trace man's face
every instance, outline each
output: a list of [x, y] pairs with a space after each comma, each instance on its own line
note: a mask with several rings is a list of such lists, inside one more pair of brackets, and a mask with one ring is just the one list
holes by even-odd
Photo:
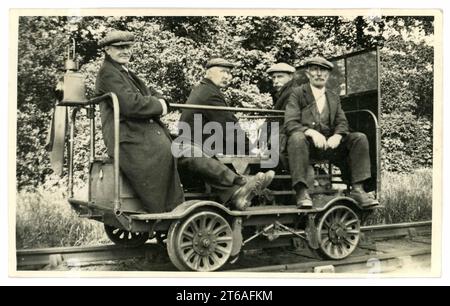
[[129, 63], [132, 53], [132, 45], [128, 45], [114, 46], [110, 45], [112, 46], [106, 46], [105, 48], [105, 52], [116, 62], [122, 65], [125, 65]]
[[215, 66], [216, 67], [212, 67], [207, 70], [207, 78], [211, 80], [215, 85], [221, 88], [228, 86], [229, 82], [230, 82], [232, 77], [231, 73], [231, 69], [232, 68]]
[[312, 65], [307, 68], [306, 72], [306, 76], [307, 76], [311, 85], [318, 88], [323, 88], [325, 85], [328, 79], [331, 71], [324, 67], [315, 65]]
[[274, 72], [273, 74], [272, 72], [271, 78], [273, 83], [273, 87], [278, 91], [287, 83], [292, 80], [293, 76], [293, 74], [281, 72]]

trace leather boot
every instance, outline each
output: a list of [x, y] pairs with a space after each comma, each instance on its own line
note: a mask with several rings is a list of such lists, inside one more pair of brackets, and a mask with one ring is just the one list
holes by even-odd
[[269, 171], [266, 173], [259, 172], [254, 176], [247, 179], [245, 185], [241, 186], [233, 195], [231, 199], [235, 209], [240, 210], [245, 210], [251, 203], [251, 201], [256, 194], [256, 193], [261, 191], [268, 187], [272, 181], [274, 177], [275, 173], [273, 171]]
[[299, 183], [295, 186], [296, 196], [296, 202], [297, 208], [303, 209], [307, 208], [311, 208], [313, 207], [313, 203], [305, 185], [301, 183]]
[[375, 206], [379, 204], [378, 200], [374, 199], [373, 197], [369, 196], [369, 194], [365, 192], [362, 186], [362, 184], [355, 184], [352, 186], [352, 190], [349, 195], [349, 196], [358, 202], [361, 206], [366, 207]]

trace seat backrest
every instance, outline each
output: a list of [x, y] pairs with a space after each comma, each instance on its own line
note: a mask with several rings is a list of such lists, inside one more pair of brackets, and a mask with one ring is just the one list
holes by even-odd
[[[109, 157], [104, 159], [97, 159], [91, 164], [90, 173], [90, 188], [91, 192], [89, 201], [95, 205], [107, 208], [114, 209], [113, 199], [114, 201], [114, 175], [113, 160]], [[136, 194], [125, 176], [120, 171], [119, 176], [119, 192], [121, 204], [121, 210], [127, 212], [146, 212], [140, 200]]]

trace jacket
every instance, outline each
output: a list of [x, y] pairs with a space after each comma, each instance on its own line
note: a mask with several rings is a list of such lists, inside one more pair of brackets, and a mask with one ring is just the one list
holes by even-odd
[[[294, 89], [288, 99], [286, 107], [284, 129], [288, 136], [292, 135], [295, 131], [299, 131], [304, 132], [308, 129], [312, 129], [319, 130], [320, 117], [316, 109], [316, 103], [309, 83], [300, 86]], [[326, 90], [325, 94], [330, 113], [330, 127], [334, 135], [335, 134], [341, 134], [343, 137], [349, 133], [349, 126], [344, 112], [342, 109], [339, 96], [332, 91]], [[324, 135], [328, 137], [332, 135]]]
[[[129, 180], [133, 188], [139, 196], [146, 209], [150, 212], [156, 212], [170, 211], [184, 200], [183, 192], [177, 170], [177, 163], [171, 152], [171, 138], [168, 130], [160, 120], [163, 108], [159, 100], [161, 96], [146, 86], [143, 81], [130, 71], [126, 71], [122, 66], [106, 56], [105, 60], [97, 75], [95, 92], [98, 96], [113, 91], [118, 97], [120, 108], [120, 167], [122, 172]], [[113, 157], [114, 147], [114, 123], [112, 102], [109, 100], [100, 104], [103, 137], [109, 155]]]
[[[225, 152], [227, 140], [230, 143], [234, 143], [234, 153], [241, 154], [245, 154], [245, 152], [236, 152], [237, 144], [238, 141], [237, 132], [226, 132], [226, 123], [233, 123], [241, 133], [245, 133], [239, 126], [237, 117], [235, 116], [233, 112], [212, 110], [198, 110], [184, 109], [180, 118], [180, 121], [188, 123], [191, 128], [191, 140], [194, 140], [194, 129], [203, 129], [206, 124], [210, 122], [216, 122], [220, 124], [225, 135], [221, 134], [220, 137], [223, 141], [223, 149]], [[193, 104], [209, 106], [229, 107], [228, 103], [226, 102], [225, 97], [218, 86], [215, 85], [211, 80], [204, 78], [199, 84], [193, 88], [187, 100], [186, 104]], [[202, 127], [194, 126], [194, 114], [202, 114]], [[203, 144], [207, 138], [211, 136], [210, 134], [202, 134]], [[246, 149], [248, 146], [248, 140], [245, 136]], [[219, 131], [213, 131], [216, 133]]]

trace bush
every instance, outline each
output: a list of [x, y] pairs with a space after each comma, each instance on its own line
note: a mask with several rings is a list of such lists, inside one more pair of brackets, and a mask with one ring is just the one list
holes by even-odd
[[382, 162], [382, 169], [386, 171], [410, 172], [414, 169], [425, 167], [432, 167], [433, 143], [432, 136], [433, 134], [431, 122], [426, 118], [420, 118], [410, 112], [405, 112], [401, 113], [396, 111], [389, 114], [382, 115], [381, 122], [381, 126], [382, 136], [381, 134], [382, 150], [381, 154]]

